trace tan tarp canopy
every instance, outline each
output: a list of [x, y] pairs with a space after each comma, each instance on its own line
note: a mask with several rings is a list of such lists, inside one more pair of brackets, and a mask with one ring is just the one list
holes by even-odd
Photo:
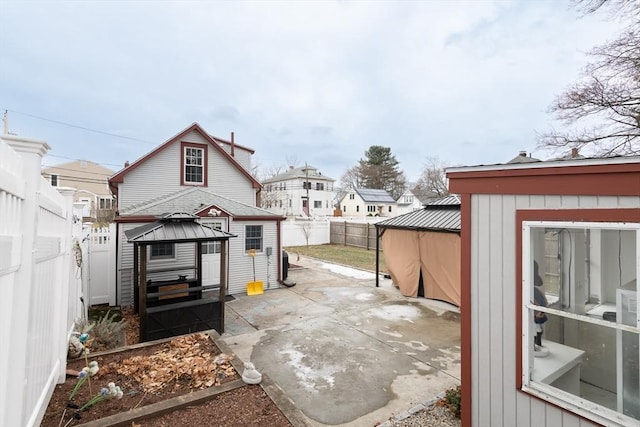
[[385, 262], [389, 270], [393, 282], [403, 295], [414, 297], [418, 295], [420, 271], [422, 271], [424, 292], [425, 297], [449, 302], [460, 307], [460, 280], [461, 244], [459, 234], [447, 232], [421, 231], [397, 229], [385, 229], [381, 239]]

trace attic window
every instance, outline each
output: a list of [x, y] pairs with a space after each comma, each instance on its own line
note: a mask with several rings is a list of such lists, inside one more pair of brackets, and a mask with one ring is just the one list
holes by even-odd
[[181, 185], [197, 185], [206, 186], [207, 178], [207, 154], [206, 147], [198, 144], [182, 143], [181, 162]]

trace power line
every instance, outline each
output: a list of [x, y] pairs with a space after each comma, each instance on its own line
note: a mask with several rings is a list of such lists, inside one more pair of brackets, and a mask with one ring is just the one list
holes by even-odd
[[153, 145], [157, 145], [159, 143], [140, 139], [111, 133], [82, 126], [68, 123], [52, 119], [42, 117], [27, 113], [17, 111], [9, 109], [4, 110], [17, 114], [53, 123], [83, 130], [100, 134], [114, 137], [133, 141], [140, 142]]
[[[123, 166], [122, 164], [117, 164], [103, 163], [92, 161], [93, 160], [75, 158], [57, 155], [47, 153], [46, 156], [71, 160], [82, 161], [82, 160], [86, 160], [98, 165], [109, 166], [114, 166], [120, 168], [124, 167]], [[47, 166], [50, 167], [57, 167], [55, 166]]]
[[[85, 179], [97, 179], [104, 178], [106, 179], [115, 174], [115, 172], [108, 173], [92, 172], [85, 171], [76, 169], [66, 168], [62, 168], [58, 166], [44, 166], [42, 169], [42, 173], [49, 175], [55, 175], [62, 176], [62, 172], [57, 171], [65, 171], [74, 172], [80, 175], [79, 176], [69, 175], [75, 178]], [[92, 175], [99, 177], [100, 178], [94, 178]]]

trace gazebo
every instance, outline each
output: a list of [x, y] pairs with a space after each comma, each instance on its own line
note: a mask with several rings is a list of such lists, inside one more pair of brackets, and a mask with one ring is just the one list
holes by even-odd
[[[449, 195], [426, 204], [423, 209], [388, 219], [375, 224], [377, 233], [376, 256], [376, 272], [379, 272], [379, 262], [380, 242], [384, 253], [385, 261], [393, 282], [403, 295], [414, 297], [418, 296], [445, 301], [460, 307], [460, 198], [455, 195]], [[378, 283], [379, 275], [375, 275]]]
[[[224, 308], [227, 284], [227, 240], [236, 236], [197, 221], [198, 217], [188, 213], [177, 212], [165, 215], [158, 221], [125, 231], [126, 240], [134, 245], [134, 308], [139, 315], [140, 321], [139, 338], [141, 342], [210, 329], [214, 329], [221, 335], [224, 331]], [[195, 245], [195, 264], [191, 269], [193, 276], [178, 275], [173, 280], [149, 280], [148, 246], [158, 244], [190, 244]], [[213, 285], [203, 286], [202, 261], [202, 242], [220, 241], [220, 287]], [[184, 266], [163, 268], [163, 274], [172, 271], [185, 270]]]

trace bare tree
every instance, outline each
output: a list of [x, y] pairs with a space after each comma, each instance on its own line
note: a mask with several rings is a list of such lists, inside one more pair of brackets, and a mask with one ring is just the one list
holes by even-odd
[[433, 198], [443, 197], [449, 194], [447, 181], [445, 171], [445, 165], [436, 157], [428, 157], [421, 175], [412, 192], [423, 202]]
[[305, 238], [307, 248], [309, 245], [309, 241], [311, 234], [312, 228], [311, 224], [309, 220], [305, 220], [301, 227], [302, 232]]
[[[556, 151], [563, 151], [571, 148], [586, 149], [603, 156], [640, 154], [640, 21], [634, 17], [640, 16], [640, 2], [628, 0], [587, 0], [576, 2], [587, 13], [591, 13], [609, 5], [618, 13], [633, 17], [629, 26], [615, 39], [592, 50], [589, 55], [594, 59], [584, 70], [582, 79], [556, 98], [549, 111], [567, 126], [567, 130], [551, 130], [538, 136], [538, 148], [550, 148]], [[587, 126], [577, 127], [583, 123], [596, 123]]]
[[340, 202], [345, 195], [351, 190], [355, 188], [359, 188], [362, 184], [361, 178], [357, 166], [353, 166], [346, 171], [342, 176], [338, 185], [334, 187], [335, 197], [334, 205]]

